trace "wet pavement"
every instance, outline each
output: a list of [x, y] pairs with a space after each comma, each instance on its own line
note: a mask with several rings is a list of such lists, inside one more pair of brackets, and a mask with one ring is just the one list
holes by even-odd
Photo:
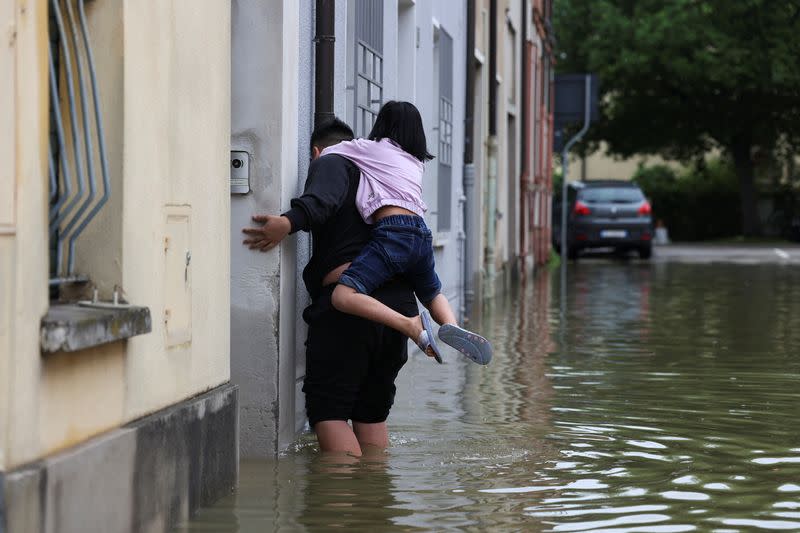
[[560, 301], [559, 271], [544, 271], [489, 309], [474, 327], [494, 340], [496, 358], [488, 368], [477, 367], [450, 351], [443, 367], [416, 353], [400, 375], [396, 405], [389, 420], [392, 444], [389, 452], [347, 460], [326, 458], [317, 453], [313, 436], [304, 436], [295, 447], [273, 461], [242, 463], [240, 491], [201, 513], [178, 532], [328, 531], [342, 528], [357, 531], [582, 531], [639, 532], [800, 530], [800, 270], [781, 264], [693, 264], [592, 259], [569, 265], [566, 301]]

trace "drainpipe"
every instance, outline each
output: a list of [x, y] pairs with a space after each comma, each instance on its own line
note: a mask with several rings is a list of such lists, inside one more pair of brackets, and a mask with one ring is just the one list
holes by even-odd
[[463, 310], [462, 315], [471, 315], [475, 296], [476, 259], [479, 240], [478, 234], [479, 224], [475, 224], [477, 212], [475, 185], [474, 146], [474, 91], [475, 69], [474, 60], [475, 38], [475, 0], [466, 0], [467, 7], [466, 58], [465, 117], [463, 188], [465, 200], [463, 204], [464, 235], [463, 254]]
[[486, 187], [487, 195], [486, 251], [485, 255], [486, 271], [485, 295], [486, 299], [493, 299], [495, 292], [494, 284], [496, 275], [495, 259], [496, 224], [497, 220], [497, 104], [497, 0], [490, 0], [490, 11], [489, 76], [489, 113], [488, 122], [489, 136], [487, 140], [487, 151], [488, 167]]
[[315, 104], [314, 127], [327, 120], [334, 118], [333, 104], [334, 96], [334, 82], [335, 0], [317, 0], [315, 13], [316, 23], [315, 50]]

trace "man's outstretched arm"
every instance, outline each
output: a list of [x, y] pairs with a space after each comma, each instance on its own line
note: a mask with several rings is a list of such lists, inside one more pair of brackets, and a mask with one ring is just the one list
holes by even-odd
[[251, 249], [267, 251], [275, 247], [287, 236], [298, 231], [308, 231], [323, 224], [340, 209], [347, 195], [349, 180], [347, 166], [344, 159], [334, 154], [316, 159], [311, 164], [303, 195], [291, 201], [291, 209], [280, 216], [270, 215], [256, 215], [252, 217], [254, 222], [261, 222], [264, 226], [244, 228], [243, 232], [249, 237], [242, 242]]
[[286, 216], [262, 215], [255, 215], [251, 218], [254, 222], [263, 223], [262, 227], [254, 227], [244, 228], [243, 231], [248, 237], [242, 243], [252, 249], [257, 249], [264, 252], [268, 251], [279, 244], [285, 237], [291, 233], [292, 227], [290, 220]]

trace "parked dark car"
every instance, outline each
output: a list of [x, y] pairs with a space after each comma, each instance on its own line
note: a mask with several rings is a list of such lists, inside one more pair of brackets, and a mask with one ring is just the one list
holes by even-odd
[[[604, 248], [611, 247], [621, 252], [625, 251], [636, 250], [641, 258], [646, 259], [652, 256], [653, 223], [650, 204], [638, 186], [630, 182], [622, 181], [604, 180], [572, 183], [568, 187], [568, 213], [566, 254], [569, 259], [576, 259], [582, 250], [592, 248]], [[554, 198], [552, 228], [553, 247], [561, 254], [561, 198]]]

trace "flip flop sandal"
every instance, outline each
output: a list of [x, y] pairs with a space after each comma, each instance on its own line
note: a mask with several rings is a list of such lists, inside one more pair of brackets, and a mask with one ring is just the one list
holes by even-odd
[[429, 347], [433, 350], [435, 359], [439, 364], [443, 364], [441, 353], [435, 341], [435, 336], [433, 330], [433, 326], [429, 315], [427, 311], [423, 311], [420, 315], [424, 329], [421, 333], [417, 342], [418, 347], [427, 355], [427, 350]]
[[486, 365], [492, 360], [492, 347], [489, 341], [483, 337], [454, 325], [448, 324], [441, 326], [438, 332], [439, 338], [444, 342], [457, 350], [474, 362], [481, 365]]

